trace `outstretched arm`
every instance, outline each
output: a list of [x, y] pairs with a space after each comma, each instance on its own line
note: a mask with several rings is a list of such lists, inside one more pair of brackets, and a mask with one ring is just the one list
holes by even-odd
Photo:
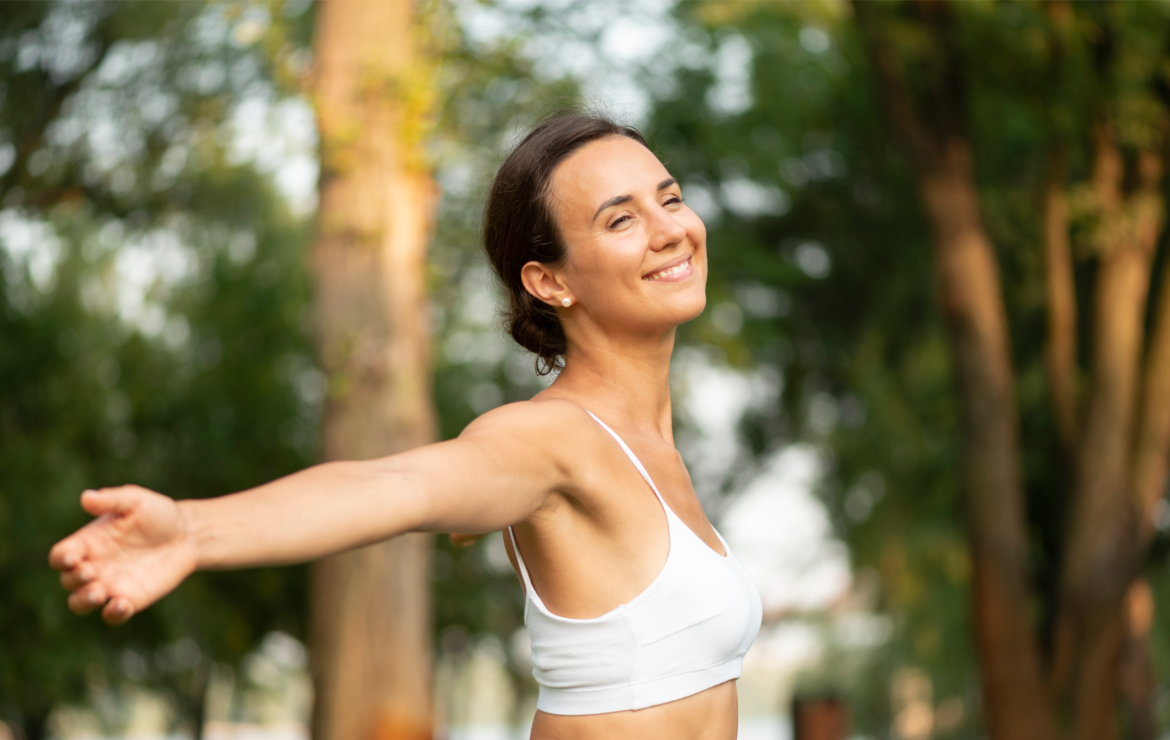
[[179, 501], [133, 485], [84, 492], [81, 506], [97, 518], [52, 548], [50, 560], [70, 594], [69, 607], [80, 614], [101, 607], [106, 622], [120, 623], [168, 593], [196, 569], [235, 568], [310, 560], [412, 531], [477, 533], [494, 531], [527, 518], [544, 505], [551, 494], [571, 487], [571, 465], [563, 451], [573, 448], [568, 430], [580, 408], [566, 402], [552, 401], [504, 406], [475, 420], [459, 438], [376, 460], [325, 463], [241, 493], [217, 498]]

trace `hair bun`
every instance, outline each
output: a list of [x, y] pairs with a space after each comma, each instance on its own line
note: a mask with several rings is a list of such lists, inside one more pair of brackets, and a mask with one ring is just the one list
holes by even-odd
[[506, 318], [511, 335], [519, 345], [537, 356], [536, 369], [538, 374], [543, 375], [563, 368], [567, 342], [561, 325], [554, 309], [541, 303], [526, 293], [523, 302], [519, 305], [513, 305]]

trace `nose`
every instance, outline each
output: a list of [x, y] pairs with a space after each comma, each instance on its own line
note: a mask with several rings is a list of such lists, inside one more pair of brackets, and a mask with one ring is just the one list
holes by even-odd
[[680, 244], [686, 237], [686, 229], [679, 221], [675, 219], [673, 214], [662, 207], [654, 209], [654, 216], [651, 220], [651, 226], [652, 230], [650, 244], [653, 251], [659, 251]]

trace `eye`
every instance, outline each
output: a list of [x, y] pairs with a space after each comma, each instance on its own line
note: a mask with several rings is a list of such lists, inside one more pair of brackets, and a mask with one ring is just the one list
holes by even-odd
[[625, 221], [629, 220], [630, 216], [626, 215], [622, 215], [609, 224], [609, 228], [614, 228], [620, 225]]
[[674, 194], [670, 194], [663, 204], [665, 206], [684, 203], [684, 200], [681, 195]]

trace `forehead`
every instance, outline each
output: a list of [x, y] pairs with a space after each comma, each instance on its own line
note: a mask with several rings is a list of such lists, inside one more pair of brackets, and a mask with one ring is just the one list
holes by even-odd
[[616, 196], [635, 193], [648, 188], [653, 191], [663, 179], [669, 176], [666, 169], [653, 153], [639, 142], [624, 136], [612, 136], [588, 143], [561, 162], [554, 170], [550, 179], [550, 198], [559, 209], [588, 211], [591, 216], [600, 204]]

